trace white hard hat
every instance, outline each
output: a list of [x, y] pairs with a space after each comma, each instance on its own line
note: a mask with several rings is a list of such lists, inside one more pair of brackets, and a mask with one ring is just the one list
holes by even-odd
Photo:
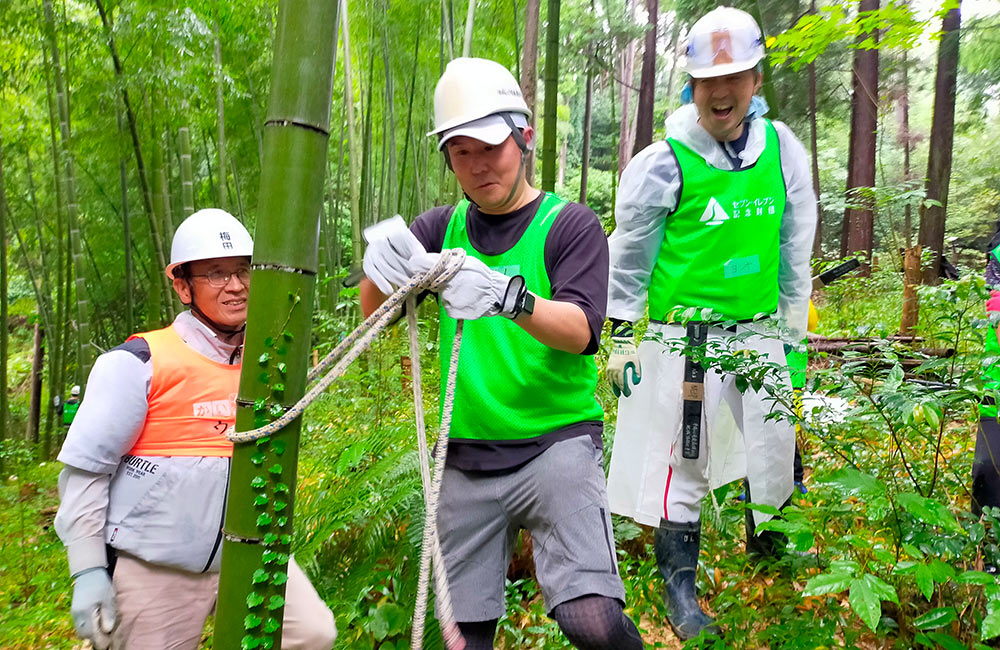
[[[503, 66], [495, 61], [478, 58], [460, 57], [449, 62], [436, 87], [434, 96], [435, 128], [427, 136], [442, 134], [449, 130], [495, 114], [508, 113], [518, 114], [530, 119], [531, 113], [525, 102], [519, 85], [511, 73]], [[501, 118], [498, 122], [503, 126], [504, 139], [511, 130]], [[442, 141], [459, 133], [446, 134]], [[477, 139], [483, 138], [470, 134]], [[501, 132], [498, 126], [496, 132]]]
[[81, 389], [82, 388], [78, 385], [74, 385], [71, 389], [71, 396], [79, 396]]
[[219, 258], [252, 256], [253, 248], [252, 238], [244, 226], [233, 216], [224, 210], [213, 208], [206, 208], [198, 211], [189, 216], [176, 230], [173, 238], [170, 261], [165, 270], [167, 277], [173, 279], [173, 269], [185, 263], [198, 260]]
[[752, 69], [763, 59], [765, 52], [761, 30], [752, 16], [746, 12], [730, 7], [719, 7], [706, 14], [693, 25], [689, 33], [682, 68], [693, 78], [719, 77]]

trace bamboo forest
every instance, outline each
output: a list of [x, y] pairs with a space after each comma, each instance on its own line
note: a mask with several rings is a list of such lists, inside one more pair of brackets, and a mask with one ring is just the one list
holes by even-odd
[[29, 649], [483, 648], [982, 649], [1000, 647], [1000, 228], [1000, 0], [31, 0], [0, 0], [0, 649]]

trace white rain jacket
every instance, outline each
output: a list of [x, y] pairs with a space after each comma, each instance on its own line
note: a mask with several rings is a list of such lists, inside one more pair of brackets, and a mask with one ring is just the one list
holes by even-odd
[[[677, 206], [682, 183], [676, 159], [666, 141], [660, 141], [644, 149], [632, 159], [622, 174], [615, 209], [616, 227], [609, 239], [610, 263], [608, 317], [621, 320], [636, 321], [644, 314], [651, 274], [663, 239], [665, 223]], [[809, 261], [815, 232], [817, 208], [806, 151], [788, 127], [780, 122], [773, 122], [778, 136], [781, 165], [787, 200], [780, 231], [779, 288], [778, 316], [787, 331], [788, 341], [801, 341], [806, 335], [811, 284]], [[686, 104], [673, 113], [666, 122], [666, 136], [676, 139], [703, 157], [708, 164], [719, 169], [730, 170], [734, 167], [718, 142], [698, 124], [698, 113], [694, 104]], [[747, 124], [749, 132], [745, 148], [739, 155], [744, 167], [755, 164], [765, 146], [765, 125], [761, 117], [753, 117]]]
[[[230, 458], [127, 456], [142, 431], [148, 407], [147, 399], [152, 377], [152, 360], [118, 347], [100, 356], [91, 371], [85, 396], [57, 459], [66, 465], [59, 477], [60, 506], [55, 519], [55, 530], [67, 548], [71, 576], [89, 568], [107, 566], [106, 544], [145, 561], [191, 572], [219, 571], [221, 552], [221, 530], [230, 463]], [[240, 364], [241, 347], [222, 342], [213, 332], [186, 310], [173, 321], [176, 331], [195, 351], [216, 362]]]
[[[779, 506], [791, 494], [795, 428], [786, 420], [770, 420], [765, 415], [778, 406], [756, 392], [739, 393], [732, 380], [709, 372], [706, 378], [706, 399], [702, 415], [702, 454], [694, 462], [681, 458], [683, 355], [668, 352], [660, 342], [646, 340], [638, 347], [643, 376], [630, 398], [620, 397], [616, 436], [609, 471], [608, 493], [612, 511], [654, 526], [664, 519], [691, 523], [699, 518], [702, 498], [710, 488], [749, 474], [755, 502]], [[609, 239], [610, 267], [608, 317], [635, 322], [645, 313], [650, 277], [663, 240], [665, 224], [678, 205], [682, 181], [677, 161], [666, 141], [649, 146], [632, 159], [622, 175], [616, 207], [616, 229]], [[773, 122], [778, 136], [782, 173], [787, 199], [780, 229], [778, 277], [779, 289], [778, 317], [787, 341], [800, 341], [806, 334], [811, 286], [809, 262], [814, 235], [817, 209], [805, 150], [785, 124]], [[718, 142], [699, 125], [696, 106], [689, 104], [676, 111], [667, 121], [666, 133], [703, 157], [709, 165], [726, 171], [734, 166]], [[743, 168], [755, 164], [767, 141], [764, 121], [755, 115], [749, 119], [746, 146], [739, 155]], [[780, 362], [784, 358], [780, 343], [772, 339], [751, 337], [742, 345]], [[683, 337], [682, 326], [651, 323], [649, 331]], [[712, 327], [709, 338], [729, 335]], [[766, 322], [740, 328], [769, 329]], [[755, 511], [757, 524], [770, 518]]]

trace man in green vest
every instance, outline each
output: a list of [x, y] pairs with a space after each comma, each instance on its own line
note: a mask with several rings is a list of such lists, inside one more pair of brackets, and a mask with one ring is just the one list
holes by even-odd
[[531, 531], [536, 571], [547, 611], [578, 649], [639, 650], [643, 645], [636, 628], [623, 611], [625, 593], [617, 565], [602, 462], [603, 411], [595, 398], [597, 372], [593, 354], [598, 351], [607, 295], [607, 244], [601, 225], [591, 209], [535, 189], [525, 180], [525, 160], [535, 141], [529, 112], [515, 78], [500, 64], [483, 59], [461, 58], [450, 61], [435, 90], [435, 137], [466, 198], [456, 205], [434, 208], [417, 217], [409, 229], [386, 221], [369, 230], [360, 297], [368, 314], [416, 272], [428, 269], [442, 249], [463, 248], [467, 255], [463, 267], [440, 293], [442, 396], [457, 319], [464, 319], [448, 454], [440, 495], [438, 525], [456, 619], [469, 650], [491, 649], [498, 620], [505, 612], [505, 578], [514, 539], [521, 528]]
[[[683, 96], [687, 103], [666, 120], [666, 140], [652, 144], [634, 157], [623, 172], [616, 205], [616, 228], [609, 241], [611, 263], [608, 312], [612, 327], [612, 348], [607, 371], [620, 402], [608, 487], [611, 510], [656, 528], [653, 545], [664, 583], [669, 624], [682, 640], [718, 630], [696, 600], [695, 577], [699, 555], [701, 502], [716, 477], [714, 468], [745, 462], [739, 473], [748, 477], [750, 502], [781, 507], [793, 492], [794, 428], [788, 419], [770, 417], [779, 407], [763, 390], [740, 392], [733, 376], [717, 373], [664, 343], [669, 339], [731, 346], [734, 352], [751, 351], [784, 366], [783, 341], [799, 343], [805, 337], [810, 286], [809, 260], [816, 222], [816, 204], [805, 150], [786, 125], [763, 118], [767, 106], [755, 93], [760, 87], [764, 47], [760, 29], [749, 13], [721, 6], [702, 17], [691, 28], [683, 66], [689, 77]], [[747, 550], [773, 553], [775, 538], [751, 526]], [[729, 446], [718, 415], [723, 400], [736, 419], [735, 446]], [[631, 324], [643, 317], [648, 302], [649, 325], [646, 337], [636, 348]], [[754, 510], [752, 524], [758, 525], [770, 517]], [[766, 335], [779, 329], [781, 338]]]
[[81, 387], [75, 384], [71, 389], [71, 396], [64, 404], [59, 407], [59, 411], [62, 417], [62, 424], [67, 427], [71, 425], [79, 408]]

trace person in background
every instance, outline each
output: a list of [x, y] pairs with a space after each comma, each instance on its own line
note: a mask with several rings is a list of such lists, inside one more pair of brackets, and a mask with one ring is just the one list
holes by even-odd
[[[995, 360], [985, 368], [987, 387], [993, 394], [987, 397], [979, 408], [980, 415], [972, 471], [972, 512], [979, 517], [984, 507], [1000, 507], [1000, 421], [997, 413], [996, 394], [1000, 387], [1000, 363], [996, 359], [1000, 354], [1000, 328], [994, 327], [987, 330], [985, 341], [985, 354]], [[986, 305], [986, 314], [996, 319], [996, 313], [1000, 311], [1000, 230], [990, 240], [985, 274], [987, 286], [991, 293]]]
[[75, 384], [71, 389], [70, 394], [70, 398], [66, 400], [63, 404], [58, 405], [58, 413], [60, 414], [62, 424], [67, 427], [71, 425], [79, 408], [81, 387]]

